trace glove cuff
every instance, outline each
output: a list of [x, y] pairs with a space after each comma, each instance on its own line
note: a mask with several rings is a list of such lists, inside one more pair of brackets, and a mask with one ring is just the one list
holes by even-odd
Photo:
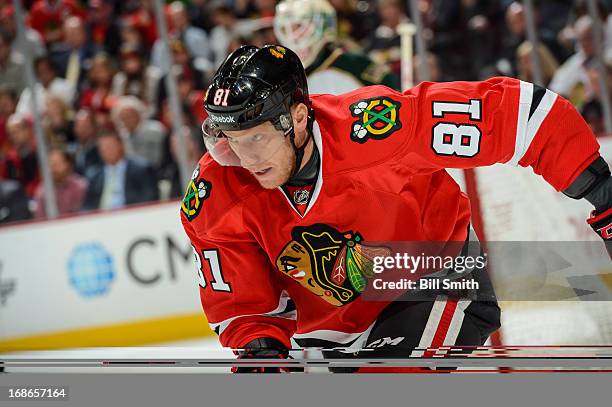
[[609, 209], [599, 214], [593, 212], [587, 222], [593, 229], [593, 230], [605, 240], [612, 240], [612, 208]]
[[[238, 359], [287, 359], [289, 356], [289, 351], [283, 343], [273, 338], [260, 338], [253, 340], [243, 346], [243, 350], [234, 353], [238, 353]], [[267, 367], [261, 366], [255, 366], [251, 367], [232, 367], [232, 373], [277, 373], [290, 371], [291, 369], [271, 366]]]
[[253, 340], [246, 344], [243, 351], [239, 352], [239, 356], [245, 358], [245, 357], [268, 358], [288, 358], [288, 350], [284, 344], [278, 340], [273, 338], [259, 338], [254, 340]]

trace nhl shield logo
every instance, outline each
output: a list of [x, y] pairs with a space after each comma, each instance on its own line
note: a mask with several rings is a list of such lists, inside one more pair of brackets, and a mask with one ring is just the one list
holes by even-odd
[[304, 205], [308, 203], [309, 197], [309, 191], [307, 190], [296, 190], [293, 195], [293, 199], [295, 204], [298, 205]]
[[351, 114], [360, 119], [353, 123], [350, 136], [353, 141], [362, 144], [371, 138], [377, 140], [383, 140], [402, 127], [400, 120], [399, 110], [401, 106], [400, 102], [395, 101], [387, 97], [378, 97], [359, 101], [350, 106]]

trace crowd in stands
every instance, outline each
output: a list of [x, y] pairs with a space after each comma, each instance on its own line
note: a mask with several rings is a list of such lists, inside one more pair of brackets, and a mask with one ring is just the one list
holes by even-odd
[[[204, 151], [199, 127], [204, 117], [201, 94], [228, 53], [243, 44], [263, 45], [276, 42], [272, 26], [276, 0], [190, 0], [165, 2], [172, 66], [164, 59], [152, 0], [22, 0], [25, 16], [25, 44], [17, 43], [17, 26], [12, 0], [0, 0], [0, 222], [45, 217], [46, 192], [41, 178], [32, 109], [39, 111], [47, 147], [46, 154], [53, 179], [60, 214], [97, 210], [111, 210], [133, 204], [180, 197], [183, 189], [177, 162], [177, 135], [172, 132], [173, 119], [164, 82], [164, 71], [175, 76], [187, 139], [189, 160], [194, 166]], [[427, 47], [426, 62], [431, 81], [481, 80], [498, 74], [534, 81], [530, 55], [534, 47], [527, 39], [524, 7], [519, 0], [418, 0], [418, 7], [424, 26], [423, 36]], [[597, 135], [605, 135], [598, 71], [594, 62], [593, 23], [584, 0], [535, 0], [535, 18], [540, 41], [538, 49], [545, 85], [573, 101]], [[329, 0], [338, 12], [340, 45], [366, 53], [377, 63], [387, 65], [399, 75], [400, 63], [400, 42], [397, 26], [412, 19], [408, 0]], [[599, 0], [599, 12], [603, 27], [604, 61], [612, 85], [612, 0]], [[37, 83], [33, 91], [26, 86], [25, 52], [31, 54]]]

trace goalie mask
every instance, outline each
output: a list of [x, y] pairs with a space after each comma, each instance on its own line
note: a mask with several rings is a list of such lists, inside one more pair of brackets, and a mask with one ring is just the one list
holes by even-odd
[[282, 44], [292, 49], [297, 53], [305, 67], [309, 67], [313, 63], [325, 45], [337, 41], [337, 18], [335, 8], [326, 0], [284, 0], [277, 5], [274, 23], [274, 31], [276, 36]]
[[[275, 154], [288, 138], [296, 153], [296, 168], [300, 167], [304, 149], [295, 147], [291, 106], [296, 103], [303, 103], [308, 106], [308, 89], [304, 69], [297, 55], [285, 47], [270, 45], [260, 48], [253, 46], [243, 46], [232, 53], [220, 67], [206, 93], [204, 100], [204, 107], [209, 116], [202, 125], [205, 145], [212, 158], [222, 165], [243, 166], [246, 159], [250, 165], [265, 161]], [[257, 134], [244, 137], [230, 138], [224, 135], [224, 131], [236, 131], [249, 129], [270, 121], [269, 126]]]

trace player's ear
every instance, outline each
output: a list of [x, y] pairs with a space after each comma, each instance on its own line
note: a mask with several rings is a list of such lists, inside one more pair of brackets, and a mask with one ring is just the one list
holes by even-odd
[[301, 103], [297, 103], [291, 107], [291, 116], [293, 119], [293, 126], [297, 132], [297, 130], [306, 129], [306, 125], [308, 124], [308, 109], [305, 104]]
[[302, 103], [297, 103], [291, 107], [291, 112], [296, 139], [296, 144], [301, 146], [301, 142], [305, 139], [306, 135], [308, 120], [308, 109], [306, 105]]

